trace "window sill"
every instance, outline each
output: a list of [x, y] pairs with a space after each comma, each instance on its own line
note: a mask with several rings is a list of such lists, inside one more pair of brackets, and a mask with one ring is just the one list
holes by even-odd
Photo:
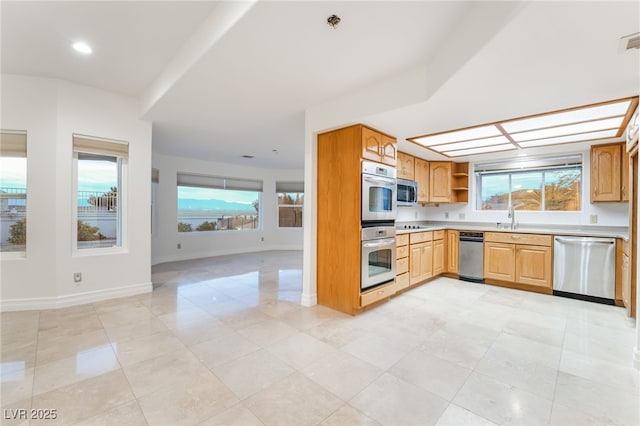
[[126, 247], [114, 247], [112, 248], [98, 248], [80, 249], [74, 248], [73, 250], [72, 257], [84, 257], [97, 256], [120, 255], [130, 253]]
[[27, 256], [26, 251], [21, 251], [19, 252], [1, 252], [0, 255], [0, 259], [1, 261], [22, 260], [26, 260]]

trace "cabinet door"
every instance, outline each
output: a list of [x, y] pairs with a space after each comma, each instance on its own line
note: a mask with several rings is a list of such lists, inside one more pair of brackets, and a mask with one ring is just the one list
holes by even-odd
[[400, 179], [415, 180], [414, 173], [414, 157], [410, 155], [400, 152], [398, 152], [397, 157], [397, 177]]
[[417, 201], [420, 203], [425, 203], [429, 202], [429, 162], [415, 157], [415, 179], [417, 183]]
[[592, 146], [591, 151], [591, 202], [608, 201], [621, 201], [621, 144], [615, 144], [613, 145], [604, 145]]
[[435, 276], [439, 275], [444, 272], [444, 268], [445, 248], [444, 239], [433, 240], [433, 275]]
[[397, 143], [396, 139], [385, 135], [381, 135], [380, 156], [380, 160], [381, 162], [395, 167], [397, 164]]
[[419, 244], [414, 244], [410, 246], [409, 255], [409, 280], [411, 285], [418, 283], [422, 280], [422, 257], [423, 247], [425, 243], [421, 243]]
[[630, 271], [629, 256], [625, 253], [623, 253], [622, 258], [622, 300], [627, 312], [627, 316], [630, 316], [631, 306], [630, 293], [631, 295]]
[[432, 241], [424, 243], [421, 253], [421, 281], [430, 278], [434, 275], [433, 270], [433, 242]]
[[551, 289], [552, 285], [551, 271], [552, 267], [551, 247], [536, 246], [520, 245], [516, 245], [516, 283], [539, 286]]
[[449, 230], [447, 233], [447, 272], [452, 273], [458, 274], [459, 271], [458, 266], [458, 257], [459, 231]]
[[621, 201], [625, 202], [629, 202], [629, 186], [630, 188], [629, 181], [630, 177], [629, 176], [629, 161], [630, 161], [628, 153], [625, 151], [624, 146], [621, 146], [622, 155], [621, 174]]
[[511, 244], [488, 242], [484, 242], [484, 277], [488, 279], [492, 279], [509, 282], [515, 282], [515, 244]]
[[451, 162], [430, 162], [429, 184], [430, 192], [429, 198], [431, 202], [451, 202], [451, 196], [452, 192], [451, 187], [452, 176], [451, 171]]
[[381, 162], [382, 158], [381, 159], [382, 136], [381, 134], [370, 129], [362, 126], [362, 158], [367, 159], [378, 162]]

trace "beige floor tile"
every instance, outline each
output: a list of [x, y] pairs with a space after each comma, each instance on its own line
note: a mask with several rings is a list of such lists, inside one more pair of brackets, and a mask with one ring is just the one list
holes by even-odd
[[301, 307], [298, 302], [299, 309], [291, 310], [282, 315], [277, 316], [279, 319], [301, 330], [306, 330], [313, 327], [335, 318], [343, 318], [343, 315], [334, 311], [321, 306], [307, 307]]
[[34, 338], [32, 343], [19, 342], [14, 344], [9, 342], [0, 346], [0, 374], [8, 373], [8, 372], [27, 369], [35, 367], [37, 348], [36, 339]]
[[636, 393], [640, 393], [640, 372], [631, 366], [630, 363], [625, 364], [620, 362], [611, 362], [594, 358], [575, 352], [568, 350], [563, 350], [560, 365], [560, 371], [569, 374], [580, 377], [609, 386], [629, 390]]
[[545, 399], [533, 394], [504, 383], [499, 382], [482, 374], [473, 372], [453, 401], [459, 407], [466, 409], [479, 416], [501, 425], [539, 425], [548, 423], [550, 417], [552, 404], [551, 399]]
[[265, 350], [261, 349], [232, 361], [214, 366], [212, 370], [240, 399], [244, 399], [255, 393], [292, 374], [295, 370], [287, 364]]
[[344, 403], [344, 402], [298, 372], [277, 382], [247, 399], [244, 403], [265, 425], [295, 426], [300, 425], [315, 425], [328, 416]]
[[600, 426], [604, 424], [603, 422], [577, 409], [570, 408], [555, 401], [554, 403], [550, 420], [549, 425], [554, 426]]
[[173, 386], [163, 387], [157, 391], [137, 399], [149, 424], [170, 425], [178, 425], [197, 424], [216, 414], [221, 412], [238, 403], [238, 399], [227, 387], [210, 372], [202, 374], [189, 375], [186, 379], [178, 380]]
[[450, 404], [438, 420], [435, 426], [494, 426], [496, 424], [469, 411], [454, 404]]
[[332, 319], [305, 330], [305, 333], [309, 334], [317, 339], [334, 347], [339, 348], [354, 340], [361, 334], [363, 330], [351, 324], [351, 321], [341, 318], [339, 319]]
[[248, 354], [257, 351], [260, 347], [235, 332], [226, 335], [218, 339], [212, 339], [195, 345], [189, 348], [203, 364], [210, 368], [231, 361]]
[[140, 426], [148, 424], [137, 401], [131, 401], [107, 411], [82, 421], [76, 424], [78, 426]]
[[186, 328], [190, 328], [199, 323], [206, 323], [214, 319], [212, 315], [197, 307], [193, 306], [194, 307], [182, 308], [178, 309], [173, 312], [160, 315], [157, 318], [165, 324], [170, 330], [180, 330]]
[[417, 425], [434, 424], [444, 411], [448, 405], [447, 401], [414, 385], [405, 382], [389, 374], [385, 373], [351, 400], [350, 404], [368, 416], [383, 424], [406, 425]]
[[201, 426], [218, 426], [222, 425], [229, 426], [261, 426], [264, 424], [247, 408], [241, 404], [237, 404], [232, 407], [200, 423]]
[[449, 401], [452, 400], [455, 395], [465, 382], [472, 370], [463, 367], [456, 364], [431, 355], [427, 352], [415, 350], [411, 352], [392, 367], [389, 372], [395, 376], [405, 381], [437, 395]]
[[228, 313], [222, 314], [218, 314], [216, 317], [225, 324], [236, 330], [242, 329], [262, 322], [271, 318], [270, 316], [254, 308], [249, 308], [236, 302], [232, 302], [237, 306], [241, 306], [239, 308]]
[[226, 325], [219, 320], [214, 318], [211, 318], [205, 321], [198, 321], [187, 324], [182, 324], [179, 328], [172, 330], [174, 335], [187, 346], [192, 346], [209, 340], [222, 338], [236, 333], [232, 328]]
[[278, 341], [286, 338], [297, 333], [297, 329], [279, 320], [271, 319], [237, 330], [237, 332], [259, 346], [266, 347]]
[[153, 318], [145, 321], [141, 321], [131, 324], [120, 326], [104, 327], [110, 341], [113, 342], [147, 337], [159, 333], [168, 332], [169, 330], [166, 325], [156, 318]]
[[34, 368], [33, 368], [3, 372], [0, 377], [1, 383], [0, 385], [2, 401], [2, 405], [11, 404], [31, 397], [33, 388], [34, 376]]
[[346, 404], [335, 411], [327, 418], [318, 425], [323, 426], [343, 426], [347, 425], [370, 426], [377, 426], [381, 424], [379, 423], [354, 408], [350, 404]]
[[134, 323], [146, 321], [155, 317], [146, 306], [137, 306], [124, 310], [116, 311], [104, 313], [99, 315], [100, 320], [105, 328], [111, 328], [119, 326], [129, 325]]
[[32, 420], [31, 424], [72, 424], [92, 417], [110, 410], [127, 402], [134, 401], [134, 396], [122, 371], [118, 370], [112, 372], [45, 393], [34, 397], [32, 403], [32, 409], [57, 409], [57, 419], [38, 422]]
[[383, 369], [374, 366], [358, 358], [347, 353], [335, 352], [319, 359], [300, 371], [308, 377], [345, 401], [350, 399], [370, 384], [383, 373]]
[[558, 347], [562, 347], [564, 338], [564, 329], [550, 328], [534, 324], [527, 321], [523, 321], [519, 319], [510, 319], [503, 328], [502, 331], [506, 333], [525, 338], [542, 343]]
[[35, 370], [33, 388], [33, 394], [36, 395], [42, 394], [53, 390], [62, 387], [94, 377], [119, 369], [120, 365], [110, 343], [103, 346], [86, 351], [80, 352], [73, 356], [41, 365], [36, 366]]
[[336, 349], [304, 333], [298, 333], [279, 341], [265, 348], [270, 352], [293, 367], [299, 369], [303, 368], [319, 358], [323, 358], [338, 351]]
[[36, 361], [38, 366], [48, 362], [51, 362], [69, 357], [81, 352], [90, 350], [101, 347], [110, 342], [104, 330], [99, 330], [81, 334], [56, 337], [48, 336], [39, 336], [37, 344], [37, 348]]
[[171, 352], [186, 348], [184, 344], [170, 332], [165, 332], [134, 339], [113, 342], [112, 345], [115, 351], [119, 361], [122, 366], [127, 366]]
[[351, 342], [342, 347], [342, 350], [355, 356], [373, 365], [383, 369], [387, 369], [397, 362], [413, 348], [407, 344], [394, 342], [389, 339], [381, 337], [373, 333], [365, 332]]
[[5, 404], [3, 395], [2, 406], [2, 419], [0, 424], [7, 426], [28, 426], [29, 424], [31, 403], [31, 397], [10, 403]]
[[640, 393], [629, 390], [613, 387], [577, 376], [561, 372], [558, 376], [558, 381], [554, 400], [556, 404], [560, 404], [568, 408], [596, 419], [603, 424], [622, 424], [633, 425], [640, 424], [640, 411], [639, 407]]

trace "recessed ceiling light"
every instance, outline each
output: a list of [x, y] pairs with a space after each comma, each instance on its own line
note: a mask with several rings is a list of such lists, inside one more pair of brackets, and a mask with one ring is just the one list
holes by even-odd
[[92, 53], [92, 49], [86, 42], [80, 41], [76, 41], [78, 42], [74, 42], [72, 46], [74, 50], [75, 50], [80, 53], [87, 55]]

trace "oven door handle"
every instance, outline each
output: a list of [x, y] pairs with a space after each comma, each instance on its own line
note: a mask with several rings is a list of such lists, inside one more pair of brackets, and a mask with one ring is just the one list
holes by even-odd
[[391, 239], [378, 240], [375, 242], [367, 242], [363, 243], [363, 247], [368, 248], [383, 247], [381, 246], [394, 245], [395, 243], [395, 238], [391, 238]]
[[396, 185], [395, 181], [396, 180], [377, 177], [372, 177], [367, 176], [363, 177], [364, 180], [371, 183], [382, 184], [388, 187], [395, 187]]

